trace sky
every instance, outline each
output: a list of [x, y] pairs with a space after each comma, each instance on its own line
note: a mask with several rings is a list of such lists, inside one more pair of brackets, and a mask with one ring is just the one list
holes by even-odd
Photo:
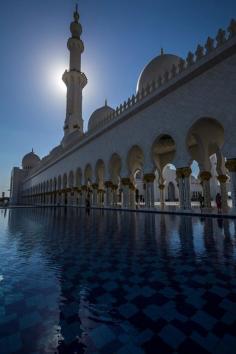
[[[0, 59], [1, 74], [0, 101], [0, 193], [9, 189], [11, 167], [21, 165], [22, 157], [32, 149], [42, 158], [62, 140], [66, 101], [66, 92], [61, 79], [63, 72], [68, 68], [69, 56], [66, 44], [70, 34], [69, 27], [76, 2], [72, 0], [1, 0], [0, 31], [1, 54]], [[116, 107], [134, 93], [139, 75], [148, 62], [160, 53], [160, 48], [164, 47], [164, 52], [178, 55], [185, 58], [189, 50], [194, 52], [198, 44], [204, 44], [208, 36], [215, 37], [219, 28], [227, 28], [231, 19], [236, 17], [236, 0], [124, 0], [115, 1], [109, 0], [80, 0], [78, 4], [83, 31], [82, 38], [86, 47], [82, 57], [82, 71], [86, 73], [88, 84], [83, 92], [83, 116], [86, 129], [88, 120], [93, 111], [104, 104], [106, 98], [110, 106]]]

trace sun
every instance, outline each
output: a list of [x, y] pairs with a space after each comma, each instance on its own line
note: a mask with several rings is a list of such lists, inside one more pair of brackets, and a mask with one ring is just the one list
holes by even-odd
[[50, 83], [51, 89], [55, 94], [56, 95], [65, 95], [66, 93], [66, 86], [62, 79], [62, 76], [65, 70], [65, 66], [63, 65], [56, 65], [52, 67], [54, 68], [50, 68]]

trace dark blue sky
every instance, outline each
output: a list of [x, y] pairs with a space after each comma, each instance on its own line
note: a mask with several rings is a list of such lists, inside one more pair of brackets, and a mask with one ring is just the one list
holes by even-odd
[[[8, 188], [11, 167], [20, 165], [22, 156], [33, 148], [42, 157], [61, 140], [63, 133], [62, 129], [65, 115], [65, 94], [59, 82], [61, 74], [68, 66], [68, 52], [66, 45], [69, 34], [69, 26], [76, 1], [70, 0], [1, 0], [0, 37], [1, 48], [0, 63], [1, 71], [0, 128], [0, 192]], [[165, 52], [186, 57], [188, 50], [194, 51], [198, 43], [204, 44], [208, 36], [214, 36], [220, 27], [227, 28], [231, 18], [236, 18], [236, 1], [230, 0], [219, 1], [215, 0], [121, 0], [117, 1], [105, 0], [80, 0], [79, 4], [85, 49], [82, 60], [82, 69], [88, 77], [88, 87], [84, 90], [83, 113], [86, 127], [89, 116], [93, 111], [104, 103], [106, 97], [110, 105], [117, 106], [134, 93], [138, 77], [143, 67], [164, 48]]]

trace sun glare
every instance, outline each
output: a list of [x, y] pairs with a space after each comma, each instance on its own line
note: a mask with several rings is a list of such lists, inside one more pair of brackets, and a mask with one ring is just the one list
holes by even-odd
[[61, 94], [65, 95], [66, 91], [66, 86], [62, 79], [62, 76], [64, 72], [66, 67], [61, 65], [62, 66], [57, 66], [53, 67], [50, 71], [50, 75], [51, 89], [55, 92], [56, 96], [57, 94]]

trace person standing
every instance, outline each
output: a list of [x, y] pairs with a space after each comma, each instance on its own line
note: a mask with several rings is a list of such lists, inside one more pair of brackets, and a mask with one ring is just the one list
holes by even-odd
[[220, 193], [217, 193], [215, 201], [216, 201], [216, 205], [218, 210], [218, 213], [221, 212], [222, 208], [222, 201]]

